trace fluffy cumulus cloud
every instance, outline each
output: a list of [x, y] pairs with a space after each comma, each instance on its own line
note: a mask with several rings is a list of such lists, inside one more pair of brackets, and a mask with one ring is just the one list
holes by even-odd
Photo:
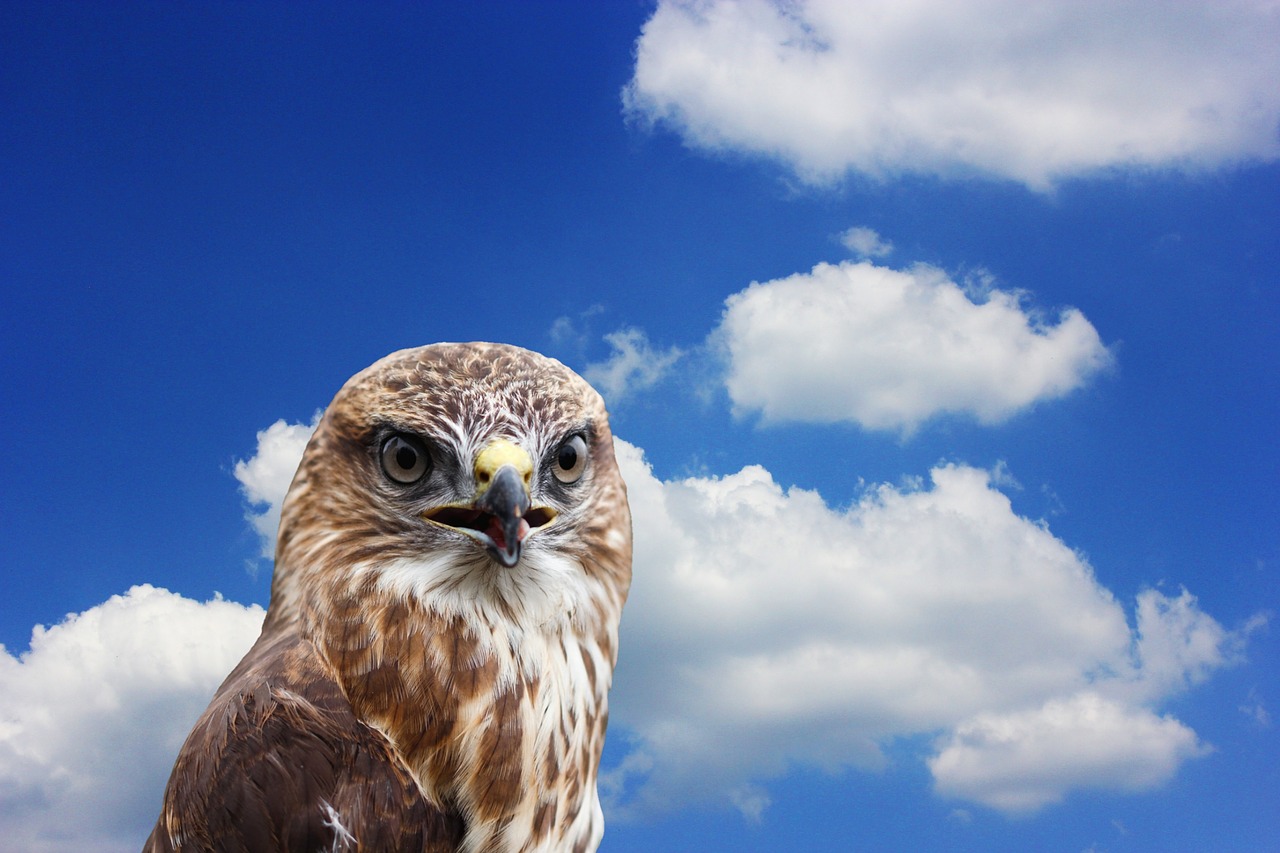
[[257, 637], [264, 611], [218, 599], [201, 603], [149, 586], [139, 586], [56, 625], [34, 629], [29, 650], [15, 657], [0, 645], [0, 841], [4, 849], [30, 851], [136, 851], [159, 812], [161, 793], [178, 749], [220, 682]]
[[811, 272], [753, 285], [729, 298], [716, 336], [728, 360], [727, 389], [738, 412], [760, 412], [766, 421], [854, 422], [871, 429], [911, 430], [927, 418], [946, 413], [967, 414], [987, 423], [1002, 421], [1040, 400], [1062, 396], [1079, 387], [1111, 361], [1094, 326], [1076, 309], [1067, 309], [1051, 322], [1025, 308], [1019, 294], [978, 284], [962, 287], [940, 270], [922, 265], [899, 271], [867, 262], [817, 265]]
[[306, 445], [319, 422], [322, 413], [317, 411], [310, 424], [290, 424], [280, 419], [257, 434], [257, 445], [255, 454], [247, 460], [238, 460], [232, 472], [241, 485], [242, 494], [249, 505], [246, 517], [263, 541], [262, 558], [274, 559], [275, 538], [280, 518], [280, 509]]
[[[1137, 792], [1159, 785], [1208, 748], [1189, 727], [1159, 711], [1160, 703], [1240, 659], [1244, 638], [1204, 613], [1190, 593], [1142, 592], [1132, 616], [1097, 580], [1088, 564], [1042, 524], [1017, 516], [991, 473], [957, 464], [936, 467], [926, 485], [870, 488], [851, 507], [835, 508], [816, 492], [782, 488], [765, 469], [753, 465], [729, 476], [665, 481], [656, 478], [637, 447], [617, 443], [633, 507], [636, 536], [635, 583], [624, 619], [622, 659], [612, 699], [613, 736], [628, 745], [621, 762], [606, 768], [603, 784], [613, 818], [701, 801], [722, 801], [752, 819], [767, 819], [768, 781], [798, 763], [830, 768], [879, 766], [886, 745], [903, 736], [933, 736], [933, 748], [923, 755], [940, 794], [1018, 814], [1049, 804], [1082, 787]], [[254, 640], [264, 612], [218, 599], [202, 603], [142, 585], [52, 627], [35, 629], [29, 650], [16, 657], [0, 648], [0, 834], [18, 849], [37, 851], [135, 850], [158, 810], [158, 797], [177, 749], [216, 686]], [[313, 425], [277, 423], [260, 435], [257, 453], [237, 469], [247, 496], [276, 514]], [[260, 528], [269, 553], [275, 532]]]
[[1208, 752], [1192, 730], [1172, 717], [1106, 699], [1097, 693], [1086, 691], [1074, 696], [1050, 700], [1038, 708], [1008, 713], [986, 713], [964, 722], [941, 741], [939, 751], [928, 763], [940, 794], [971, 800], [1012, 814], [1028, 812], [1059, 801], [1071, 788], [1096, 788], [1121, 791], [1142, 791], [1169, 781], [1184, 760]]
[[[615, 738], [630, 738], [628, 754], [605, 774], [604, 787], [614, 816], [669, 809], [692, 799], [720, 800], [759, 820], [770, 802], [763, 782], [799, 762], [827, 768], [880, 766], [885, 745], [899, 737], [942, 732], [926, 759], [940, 794], [1019, 814], [1045, 806], [1082, 787], [1137, 792], [1166, 782], [1183, 762], [1208, 750], [1189, 727], [1157, 712], [1158, 704], [1241, 659], [1244, 637], [1219, 625], [1185, 589], [1173, 596], [1146, 589], [1129, 615], [1082, 558], [1040, 523], [1018, 516], [996, 485], [1008, 476], [954, 464], [935, 468], [927, 486], [873, 488], [847, 509], [832, 508], [817, 492], [782, 488], [765, 469], [753, 465], [729, 476], [663, 481], [654, 476], [639, 449], [620, 441], [618, 447], [632, 505], [636, 535], [635, 580], [624, 619], [622, 661], [612, 700]], [[250, 463], [277, 474], [270, 490], [282, 497], [306, 440], [262, 443]], [[311, 425], [290, 426], [308, 436]]]
[[749, 466], [730, 476], [661, 481], [652, 474], [638, 449], [619, 443], [637, 530], [635, 580], [623, 625], [623, 652], [611, 707], [619, 729], [633, 733], [629, 754], [605, 776], [614, 814], [658, 810], [694, 799], [718, 799], [756, 817], [768, 804], [761, 782], [797, 763], [829, 768], [880, 766], [884, 747], [897, 738], [941, 733], [927, 761], [939, 792], [1014, 813], [1038, 808], [1082, 787], [1140, 791], [1167, 781], [1181, 763], [1207, 749], [1187, 726], [1158, 712], [1158, 704], [1215, 669], [1237, 661], [1241, 639], [1199, 609], [1193, 596], [1143, 592], [1133, 617], [1097, 579], [1087, 563], [1043, 525], [1017, 515], [987, 472], [956, 464], [937, 467], [928, 486], [873, 488], [847, 509], [833, 508], [816, 492], [781, 488], [763, 468]]
[[[144, 584], [51, 627], [35, 627], [29, 650], [15, 657], [0, 646], [0, 839], [24, 851], [124, 851], [137, 850], [159, 811], [160, 795], [179, 747], [216, 688], [257, 637], [265, 611], [218, 599], [201, 603]], [[233, 468], [247, 504], [246, 517], [261, 537], [263, 557], [273, 557], [281, 505], [319, 415], [309, 424], [276, 422], [257, 434], [256, 453]]]
[[1280, 86], [1280, 10], [1267, 0], [1189, 1], [1154, 4], [1140, 0], [1024, 2], [1013, 0], [899, 2], [830, 0], [661, 0], [637, 42], [634, 75], [623, 94], [631, 115], [671, 126], [698, 147], [749, 152], [778, 158], [811, 183], [827, 182], [852, 170], [878, 177], [901, 172], [992, 175], [1043, 188], [1062, 178], [1113, 166], [1204, 168], [1280, 156]]

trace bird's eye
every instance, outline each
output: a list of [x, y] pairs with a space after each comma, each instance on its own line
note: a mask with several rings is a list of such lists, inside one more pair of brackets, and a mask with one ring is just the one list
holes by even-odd
[[567, 439], [560, 447], [557, 452], [553, 469], [554, 475], [560, 482], [568, 484], [575, 482], [580, 479], [585, 469], [587, 460], [587, 448], [585, 439], [580, 435], [575, 434]]
[[380, 458], [382, 467], [386, 475], [395, 482], [403, 484], [410, 484], [421, 480], [428, 472], [430, 465], [430, 457], [422, 442], [414, 436], [402, 434], [395, 434], [386, 439], [381, 447]]

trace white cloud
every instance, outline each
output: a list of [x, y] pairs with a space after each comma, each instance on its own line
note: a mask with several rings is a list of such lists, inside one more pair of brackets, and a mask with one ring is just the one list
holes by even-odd
[[49, 628], [35, 627], [28, 651], [15, 658], [0, 646], [0, 836], [6, 849], [30, 851], [137, 851], [159, 813], [161, 794], [179, 747], [218, 685], [258, 635], [264, 610], [217, 599], [202, 604], [144, 584]]
[[840, 234], [841, 243], [847, 248], [864, 258], [874, 258], [886, 256], [894, 251], [892, 243], [883, 239], [875, 230], [865, 227], [853, 227]]
[[[928, 488], [875, 488], [846, 510], [831, 508], [817, 492], [781, 488], [764, 469], [752, 465], [730, 476], [663, 482], [654, 477], [637, 448], [618, 443], [633, 510], [636, 548], [633, 591], [623, 621], [621, 659], [611, 705], [614, 722], [636, 734], [631, 753], [608, 774], [612, 814], [658, 810], [699, 799], [720, 799], [758, 817], [768, 800], [756, 785], [798, 762], [832, 769], [881, 765], [883, 745], [898, 737], [945, 733], [930, 764], [941, 792], [1011, 811], [1031, 809], [1085, 786], [1139, 790], [1157, 785], [1203, 747], [1186, 726], [1153, 713], [1152, 704], [1237, 658], [1240, 639], [1199, 610], [1193, 597], [1142, 593], [1134, 632], [1122, 607], [1082, 559], [1041, 524], [1018, 516], [986, 472], [957, 464], [935, 468]], [[1054, 751], [1046, 730], [1066, 730], [1084, 750], [1090, 719], [1105, 722], [1105, 745], [1130, 737], [1118, 763], [1082, 754], [1074, 762]], [[1023, 782], [1036, 793], [1025, 801], [982, 793], [975, 779], [992, 779], [1007, 793]]]
[[1137, 598], [1137, 653], [1141, 666], [1138, 697], [1173, 695], [1204, 681], [1214, 670], [1239, 661], [1242, 657], [1244, 636], [1258, 624], [1258, 616], [1240, 633], [1228, 632], [1199, 608], [1195, 597], [1183, 588], [1177, 598], [1170, 598], [1155, 590], [1145, 590]]
[[1154, 3], [1137, 0], [1026, 2], [1006, 0], [900, 2], [896, 0], [792, 0], [661, 0], [637, 42], [634, 76], [622, 94], [630, 115], [672, 126], [694, 147], [764, 154], [789, 164], [803, 180], [823, 184], [852, 171], [880, 177], [902, 172], [944, 175], [987, 174], [1045, 188], [1060, 179], [1108, 167], [1207, 168], [1280, 156], [1280, 51], [1280, 13], [1266, 0]]
[[1270, 714], [1266, 706], [1259, 696], [1257, 688], [1255, 687], [1250, 689], [1245, 702], [1238, 706], [1238, 710], [1243, 714], [1254, 724], [1260, 728], [1268, 728], [1271, 723]]
[[[1158, 703], [1239, 659], [1244, 634], [1224, 630], [1184, 591], [1172, 598], [1150, 589], [1141, 594], [1132, 630], [1123, 609], [1082, 559], [1041, 524], [1019, 517], [987, 472], [954, 464], [934, 469], [929, 487], [871, 489], [848, 509], [833, 509], [817, 492], [782, 489], [765, 469], [752, 465], [733, 475], [664, 482], [653, 476], [638, 448], [617, 443], [633, 507], [636, 539], [635, 581], [624, 619], [621, 662], [611, 702], [614, 738], [632, 737], [630, 752], [602, 779], [612, 818], [713, 799], [736, 807], [750, 820], [767, 819], [767, 781], [798, 762], [832, 769], [878, 766], [883, 745], [897, 737], [941, 734], [928, 761], [939, 793], [1016, 813], [1051, 803], [1077, 788], [1143, 790], [1160, 784], [1206, 748], [1186, 725], [1155, 713]], [[0, 836], [29, 851], [135, 850], [158, 812], [160, 794], [178, 747], [215, 688], [257, 635], [264, 611], [220, 600], [200, 603], [142, 585], [49, 629], [35, 629], [29, 651], [16, 658], [0, 648]], [[277, 512], [310, 426], [277, 423], [260, 435], [258, 452], [241, 467], [246, 494]]]
[[1111, 361], [1093, 325], [1076, 309], [1065, 309], [1052, 325], [1024, 308], [1018, 293], [990, 288], [981, 293], [968, 292], [938, 269], [920, 264], [902, 272], [865, 262], [818, 265], [810, 272], [751, 286], [729, 297], [717, 336], [728, 357], [727, 388], [737, 412], [759, 411], [766, 421], [855, 422], [872, 429], [911, 430], [928, 418], [945, 413], [968, 414], [985, 423], [1001, 422], [1038, 401], [1060, 397], [1079, 387]]
[[[265, 611], [218, 599], [203, 604], [144, 584], [50, 628], [35, 627], [29, 651], [16, 658], [0, 647], [0, 838], [29, 851], [136, 851], [159, 812], [160, 796], [181, 743], [217, 687], [256, 638]], [[233, 468], [245, 499], [252, 506], [245, 515], [262, 539], [263, 557], [273, 557], [281, 505], [320, 413], [309, 424], [289, 424], [281, 419], [257, 434], [256, 453]]]
[[594, 318], [607, 312], [603, 305], [594, 304], [574, 316], [560, 315], [553, 322], [549, 330], [549, 337], [552, 344], [559, 349], [568, 349], [579, 354], [585, 351], [594, 338], [590, 330]]
[[607, 401], [614, 403], [632, 392], [652, 387], [660, 381], [683, 354], [679, 348], [658, 349], [652, 346], [644, 332], [635, 328], [623, 328], [604, 336], [612, 349], [609, 359], [602, 363], [589, 364], [583, 371], [583, 377], [598, 390]]
[[980, 715], [964, 723], [942, 741], [939, 753], [928, 761], [939, 794], [971, 800], [1009, 813], [1030, 812], [1061, 800], [1069, 790], [1095, 788], [1123, 791], [1142, 791], [1167, 783], [1184, 760], [1209, 752], [1192, 730], [1169, 716], [1159, 716], [1142, 707], [1127, 706], [1087, 691], [1074, 696], [1051, 700], [1035, 710]]
[[306, 446], [322, 415], [318, 410], [310, 424], [288, 424], [282, 418], [256, 434], [257, 446], [255, 455], [249, 459], [236, 462], [233, 473], [241, 485], [242, 494], [251, 507], [246, 510], [246, 518], [262, 538], [262, 558], [273, 560], [281, 507]]

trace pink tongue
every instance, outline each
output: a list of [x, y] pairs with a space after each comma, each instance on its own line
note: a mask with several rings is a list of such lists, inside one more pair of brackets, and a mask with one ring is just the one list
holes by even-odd
[[[486, 534], [500, 550], [507, 550], [507, 545], [501, 524], [497, 518], [493, 517], [490, 522]], [[530, 530], [530, 526], [526, 520], [522, 518], [519, 525], [518, 532], [518, 541], [522, 542], [527, 536]]]

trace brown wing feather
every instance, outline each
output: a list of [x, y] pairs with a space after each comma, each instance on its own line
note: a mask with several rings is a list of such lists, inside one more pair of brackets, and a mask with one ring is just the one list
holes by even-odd
[[[336, 682], [328, 675], [310, 643], [291, 632], [273, 639], [264, 636], [226, 680], [184, 744], [168, 784], [161, 815], [143, 853], [166, 851], [384, 851], [417, 850], [450, 853], [457, 850], [466, 828], [459, 813], [428, 803], [382, 734], [357, 720]], [[344, 843], [343, 829], [355, 843]]]

